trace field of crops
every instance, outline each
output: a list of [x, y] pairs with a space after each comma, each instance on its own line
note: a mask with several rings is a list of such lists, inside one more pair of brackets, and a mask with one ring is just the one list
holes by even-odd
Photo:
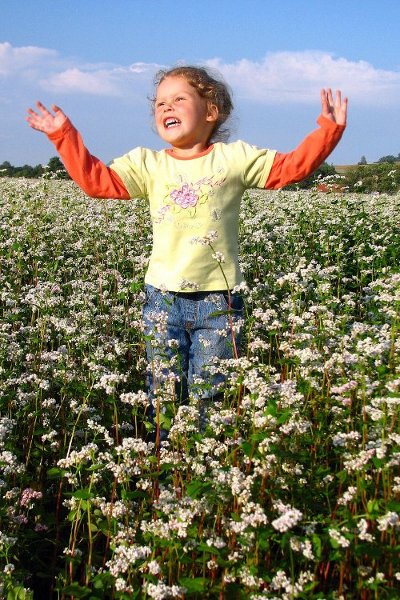
[[143, 279], [151, 246], [148, 208], [142, 200], [127, 202], [90, 200], [69, 181], [1, 179], [0, 189], [0, 597], [10, 599], [242, 599], [396, 599], [400, 593], [400, 196], [302, 192], [250, 192], [243, 200], [241, 227], [241, 263], [249, 287], [243, 286], [246, 308], [245, 336], [241, 356], [212, 366], [228, 376], [222, 401], [208, 407], [206, 431], [198, 433], [199, 410], [193, 397], [187, 407], [174, 403], [169, 376], [160, 392], [163, 426], [169, 430], [168, 438], [157, 448], [149, 434], [145, 380], [147, 368], [142, 327]]

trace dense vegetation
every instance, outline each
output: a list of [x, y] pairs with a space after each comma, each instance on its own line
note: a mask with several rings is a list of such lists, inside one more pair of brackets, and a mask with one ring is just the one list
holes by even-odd
[[18, 167], [11, 165], [9, 161], [4, 161], [0, 166], [0, 177], [21, 177], [25, 178], [56, 177], [59, 179], [69, 179], [69, 177], [65, 170], [64, 166], [59, 157], [55, 156], [50, 159], [47, 165], [43, 165], [39, 164], [33, 167], [29, 165], [18, 166]]
[[[383, 157], [373, 164], [367, 164], [365, 157], [356, 165], [347, 167], [343, 172], [338, 173], [333, 165], [324, 163], [311, 175], [299, 183], [287, 187], [288, 190], [305, 189], [311, 189], [319, 186], [320, 191], [347, 191], [367, 193], [377, 192], [382, 193], [396, 193], [400, 188], [400, 164], [399, 157], [391, 156]], [[70, 179], [59, 157], [56, 156], [50, 159], [48, 165], [38, 165], [34, 167], [27, 165], [20, 167], [14, 167], [7, 161], [0, 164], [0, 177], [51, 178]]]
[[[303, 598], [308, 600], [398, 598], [400, 582], [400, 430], [400, 196], [307, 192], [252, 192], [244, 197], [241, 224], [241, 261], [248, 285], [241, 286], [246, 302], [245, 341], [241, 356], [212, 366], [227, 375], [222, 402], [208, 407], [205, 434], [198, 433], [199, 407], [194, 397], [186, 407], [176, 404], [164, 361], [146, 366], [141, 316], [143, 280], [151, 244], [147, 206], [143, 201], [115, 202], [89, 200], [69, 181], [0, 179], [1, 272], [0, 311], [0, 596], [9, 599], [198, 599], [254, 600]], [[170, 433], [160, 447], [149, 439], [145, 385], [146, 367], [160, 373], [159, 399], [162, 424]]]

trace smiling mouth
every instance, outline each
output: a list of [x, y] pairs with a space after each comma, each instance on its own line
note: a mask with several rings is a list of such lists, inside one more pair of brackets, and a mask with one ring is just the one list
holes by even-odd
[[177, 119], [173, 118], [169, 118], [164, 121], [164, 127], [168, 129], [179, 125], [182, 123]]

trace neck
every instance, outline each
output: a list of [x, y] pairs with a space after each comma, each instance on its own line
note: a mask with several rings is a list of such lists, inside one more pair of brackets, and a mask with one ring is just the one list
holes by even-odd
[[175, 156], [183, 158], [187, 158], [201, 154], [207, 151], [211, 144], [205, 143], [197, 143], [192, 146], [188, 147], [181, 147], [171, 146], [168, 151]]

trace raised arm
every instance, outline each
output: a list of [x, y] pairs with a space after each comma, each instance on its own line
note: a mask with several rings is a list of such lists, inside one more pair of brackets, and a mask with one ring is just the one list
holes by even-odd
[[92, 156], [84, 144], [82, 138], [71, 122], [59, 107], [52, 105], [52, 113], [42, 103], [37, 102], [37, 112], [29, 107], [26, 119], [32, 128], [45, 133], [55, 146], [69, 174], [85, 193], [92, 197], [103, 198], [129, 199], [130, 195], [119, 176], [96, 157]]
[[342, 100], [341, 91], [337, 91], [334, 100], [331, 89], [323, 89], [320, 94], [321, 102], [321, 114], [317, 121], [320, 127], [307, 136], [294, 151], [287, 153], [277, 153], [269, 176], [265, 185], [266, 189], [278, 189], [286, 185], [300, 181], [312, 173], [326, 159], [336, 146], [342, 136], [346, 126], [348, 98]]

